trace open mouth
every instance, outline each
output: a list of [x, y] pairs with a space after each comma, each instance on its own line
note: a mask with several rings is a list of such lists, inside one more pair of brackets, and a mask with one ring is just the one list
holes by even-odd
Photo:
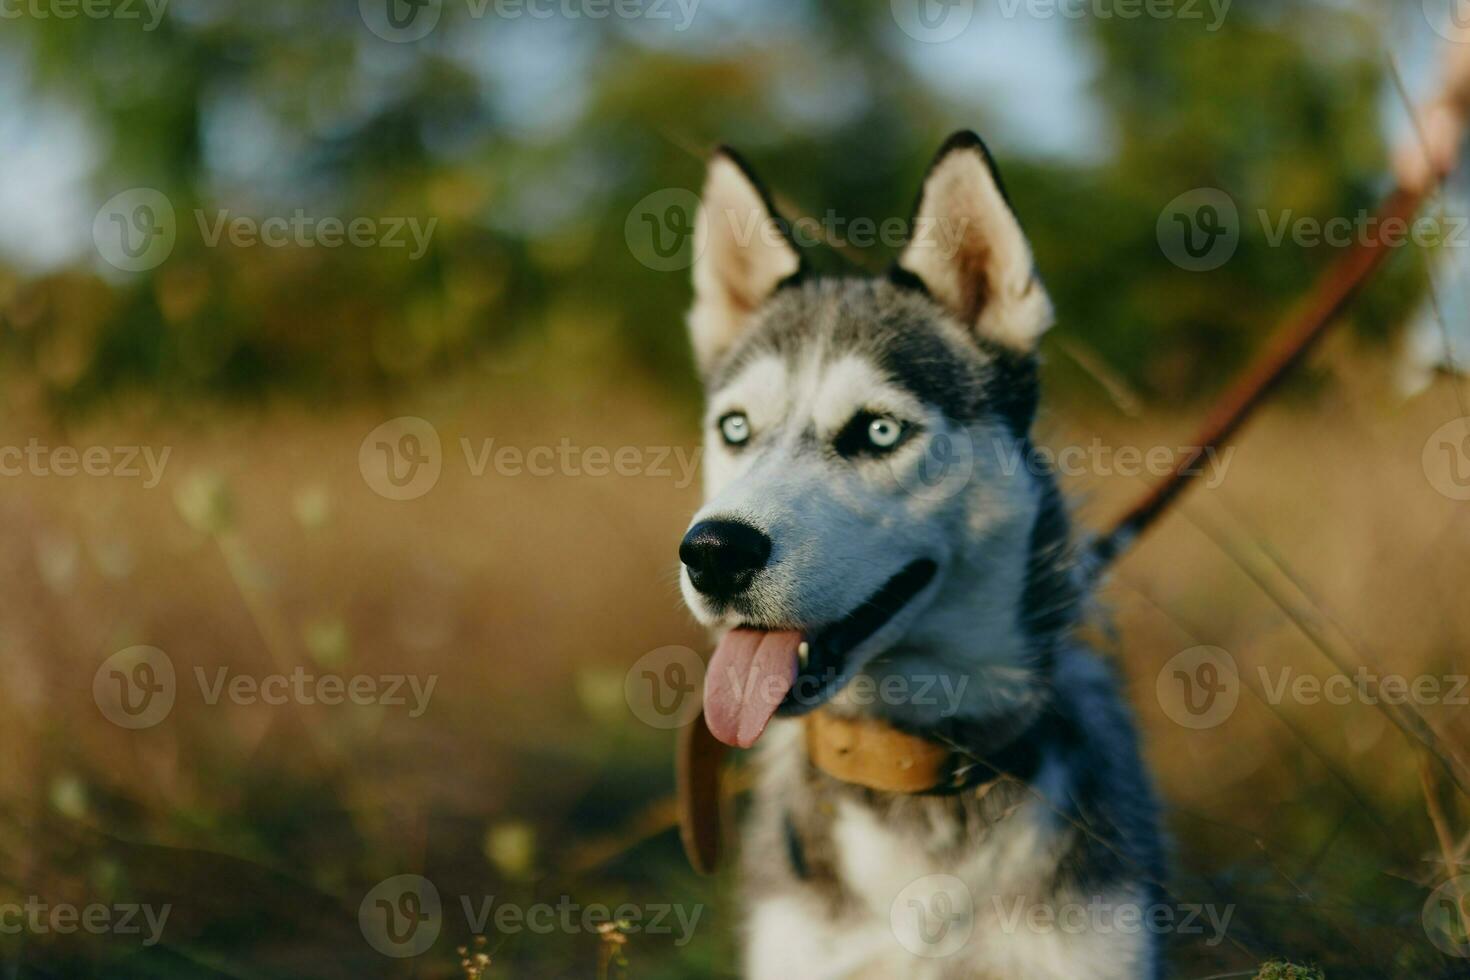
[[706, 722], [716, 739], [744, 749], [755, 743], [775, 714], [794, 716], [804, 714], [826, 702], [849, 681], [860, 664], [852, 662], [851, 654], [892, 620], [933, 579], [938, 565], [927, 558], [910, 563], [844, 619], [812, 631], [799, 629], [773, 630], [744, 626], [732, 630], [722, 638], [711, 659], [705, 681], [704, 702]]

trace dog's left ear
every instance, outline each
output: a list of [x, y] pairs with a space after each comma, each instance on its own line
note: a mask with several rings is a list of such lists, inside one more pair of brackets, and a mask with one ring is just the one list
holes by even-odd
[[932, 297], [982, 337], [1020, 353], [1032, 352], [1054, 319], [1052, 304], [1035, 271], [1031, 248], [1010, 206], [991, 156], [978, 135], [963, 130], [950, 137], [937, 154], [926, 176], [910, 228], [910, 240], [896, 263], [899, 269], [918, 278]]
[[802, 261], [784, 220], [777, 214], [765, 190], [735, 151], [722, 147], [710, 159], [696, 226], [696, 256], [693, 269], [695, 299], [688, 318], [691, 337], [699, 369], [706, 373], [749, 324], [759, 306], [786, 281], [801, 271]]

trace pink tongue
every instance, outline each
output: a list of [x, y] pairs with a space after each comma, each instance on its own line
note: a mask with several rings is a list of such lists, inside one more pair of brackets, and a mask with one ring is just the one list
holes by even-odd
[[748, 748], [759, 738], [794, 682], [798, 667], [798, 648], [803, 639], [801, 631], [764, 631], [741, 628], [730, 631], [722, 638], [711, 658], [705, 680], [704, 707], [706, 722], [711, 733], [720, 741], [739, 748]]

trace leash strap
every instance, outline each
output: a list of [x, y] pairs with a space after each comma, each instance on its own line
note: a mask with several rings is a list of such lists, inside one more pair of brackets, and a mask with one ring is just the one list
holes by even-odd
[[721, 855], [722, 827], [721, 770], [729, 748], [711, 735], [702, 711], [679, 732], [676, 759], [677, 804], [681, 841], [688, 860], [698, 874], [709, 875], [717, 870]]

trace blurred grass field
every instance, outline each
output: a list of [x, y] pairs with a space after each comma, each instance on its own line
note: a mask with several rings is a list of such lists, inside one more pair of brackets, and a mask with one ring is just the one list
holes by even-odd
[[[456, 946], [473, 941], [457, 898], [704, 906], [690, 942], [633, 934], [626, 947], [629, 977], [733, 976], [738, 917], [732, 879], [696, 880], [649, 808], [671, 791], [671, 736], [638, 722], [622, 696], [623, 673], [644, 653], [667, 644], [704, 645], [676, 597], [673, 549], [699, 491], [672, 478], [473, 476], [457, 443], [495, 437], [517, 445], [694, 446], [693, 413], [656, 392], [569, 385], [556, 394], [522, 379], [463, 377], [415, 400], [329, 413], [283, 409], [58, 428], [11, 418], [0, 440], [171, 447], [161, 484], [32, 476], [10, 481], [3, 502], [0, 727], [0, 900], [116, 895], [173, 906], [163, 942], [145, 949], [123, 937], [5, 937], [6, 955], [28, 976], [409, 976], [460, 977]], [[1174, 938], [1179, 976], [1238, 975], [1277, 955], [1322, 964], [1331, 976], [1453, 976], [1419, 924], [1423, 902], [1442, 871], [1410, 744], [1373, 706], [1267, 705], [1254, 672], [1261, 666], [1328, 676], [1332, 668], [1238, 564], [1270, 552], [1381, 673], [1462, 672], [1470, 609], [1461, 599], [1470, 555], [1463, 506], [1440, 495], [1425, 476], [1420, 449], [1456, 404], [1448, 382], [1408, 405], [1390, 399], [1379, 367], [1340, 343], [1317, 366], [1331, 381], [1317, 400], [1276, 405], [1244, 436], [1218, 488], [1198, 491], [1121, 566], [1102, 596], [1116, 623], [1116, 649], [1168, 807], [1180, 872], [1171, 887], [1178, 900], [1235, 906], [1226, 943]], [[194, 667], [260, 676], [300, 666], [317, 673], [437, 677], [427, 711], [415, 718], [403, 707], [206, 704], [191, 679]], [[363, 943], [356, 905], [375, 882], [405, 872], [428, 876], [445, 900], [445, 928], [429, 954], [395, 963]], [[164, 649], [180, 674], [178, 700], [165, 722], [140, 732], [115, 728], [93, 702], [92, 677], [107, 656], [137, 643]], [[430, 419], [446, 446], [440, 482], [419, 500], [387, 501], [370, 490], [357, 463], [364, 434], [401, 413]], [[1170, 656], [1201, 643], [1225, 648], [1238, 662], [1248, 690], [1223, 726], [1191, 732], [1162, 711], [1155, 680]], [[1188, 420], [1131, 419], [1097, 407], [1054, 410], [1043, 420], [1043, 445], [1172, 446], [1188, 442]], [[594, 976], [602, 940], [596, 934], [496, 936], [490, 929], [491, 977]], [[1137, 478], [1068, 480], [1083, 526], [1097, 528], [1148, 485]], [[1447, 745], [1466, 744], [1465, 712], [1442, 704], [1424, 712]]]

